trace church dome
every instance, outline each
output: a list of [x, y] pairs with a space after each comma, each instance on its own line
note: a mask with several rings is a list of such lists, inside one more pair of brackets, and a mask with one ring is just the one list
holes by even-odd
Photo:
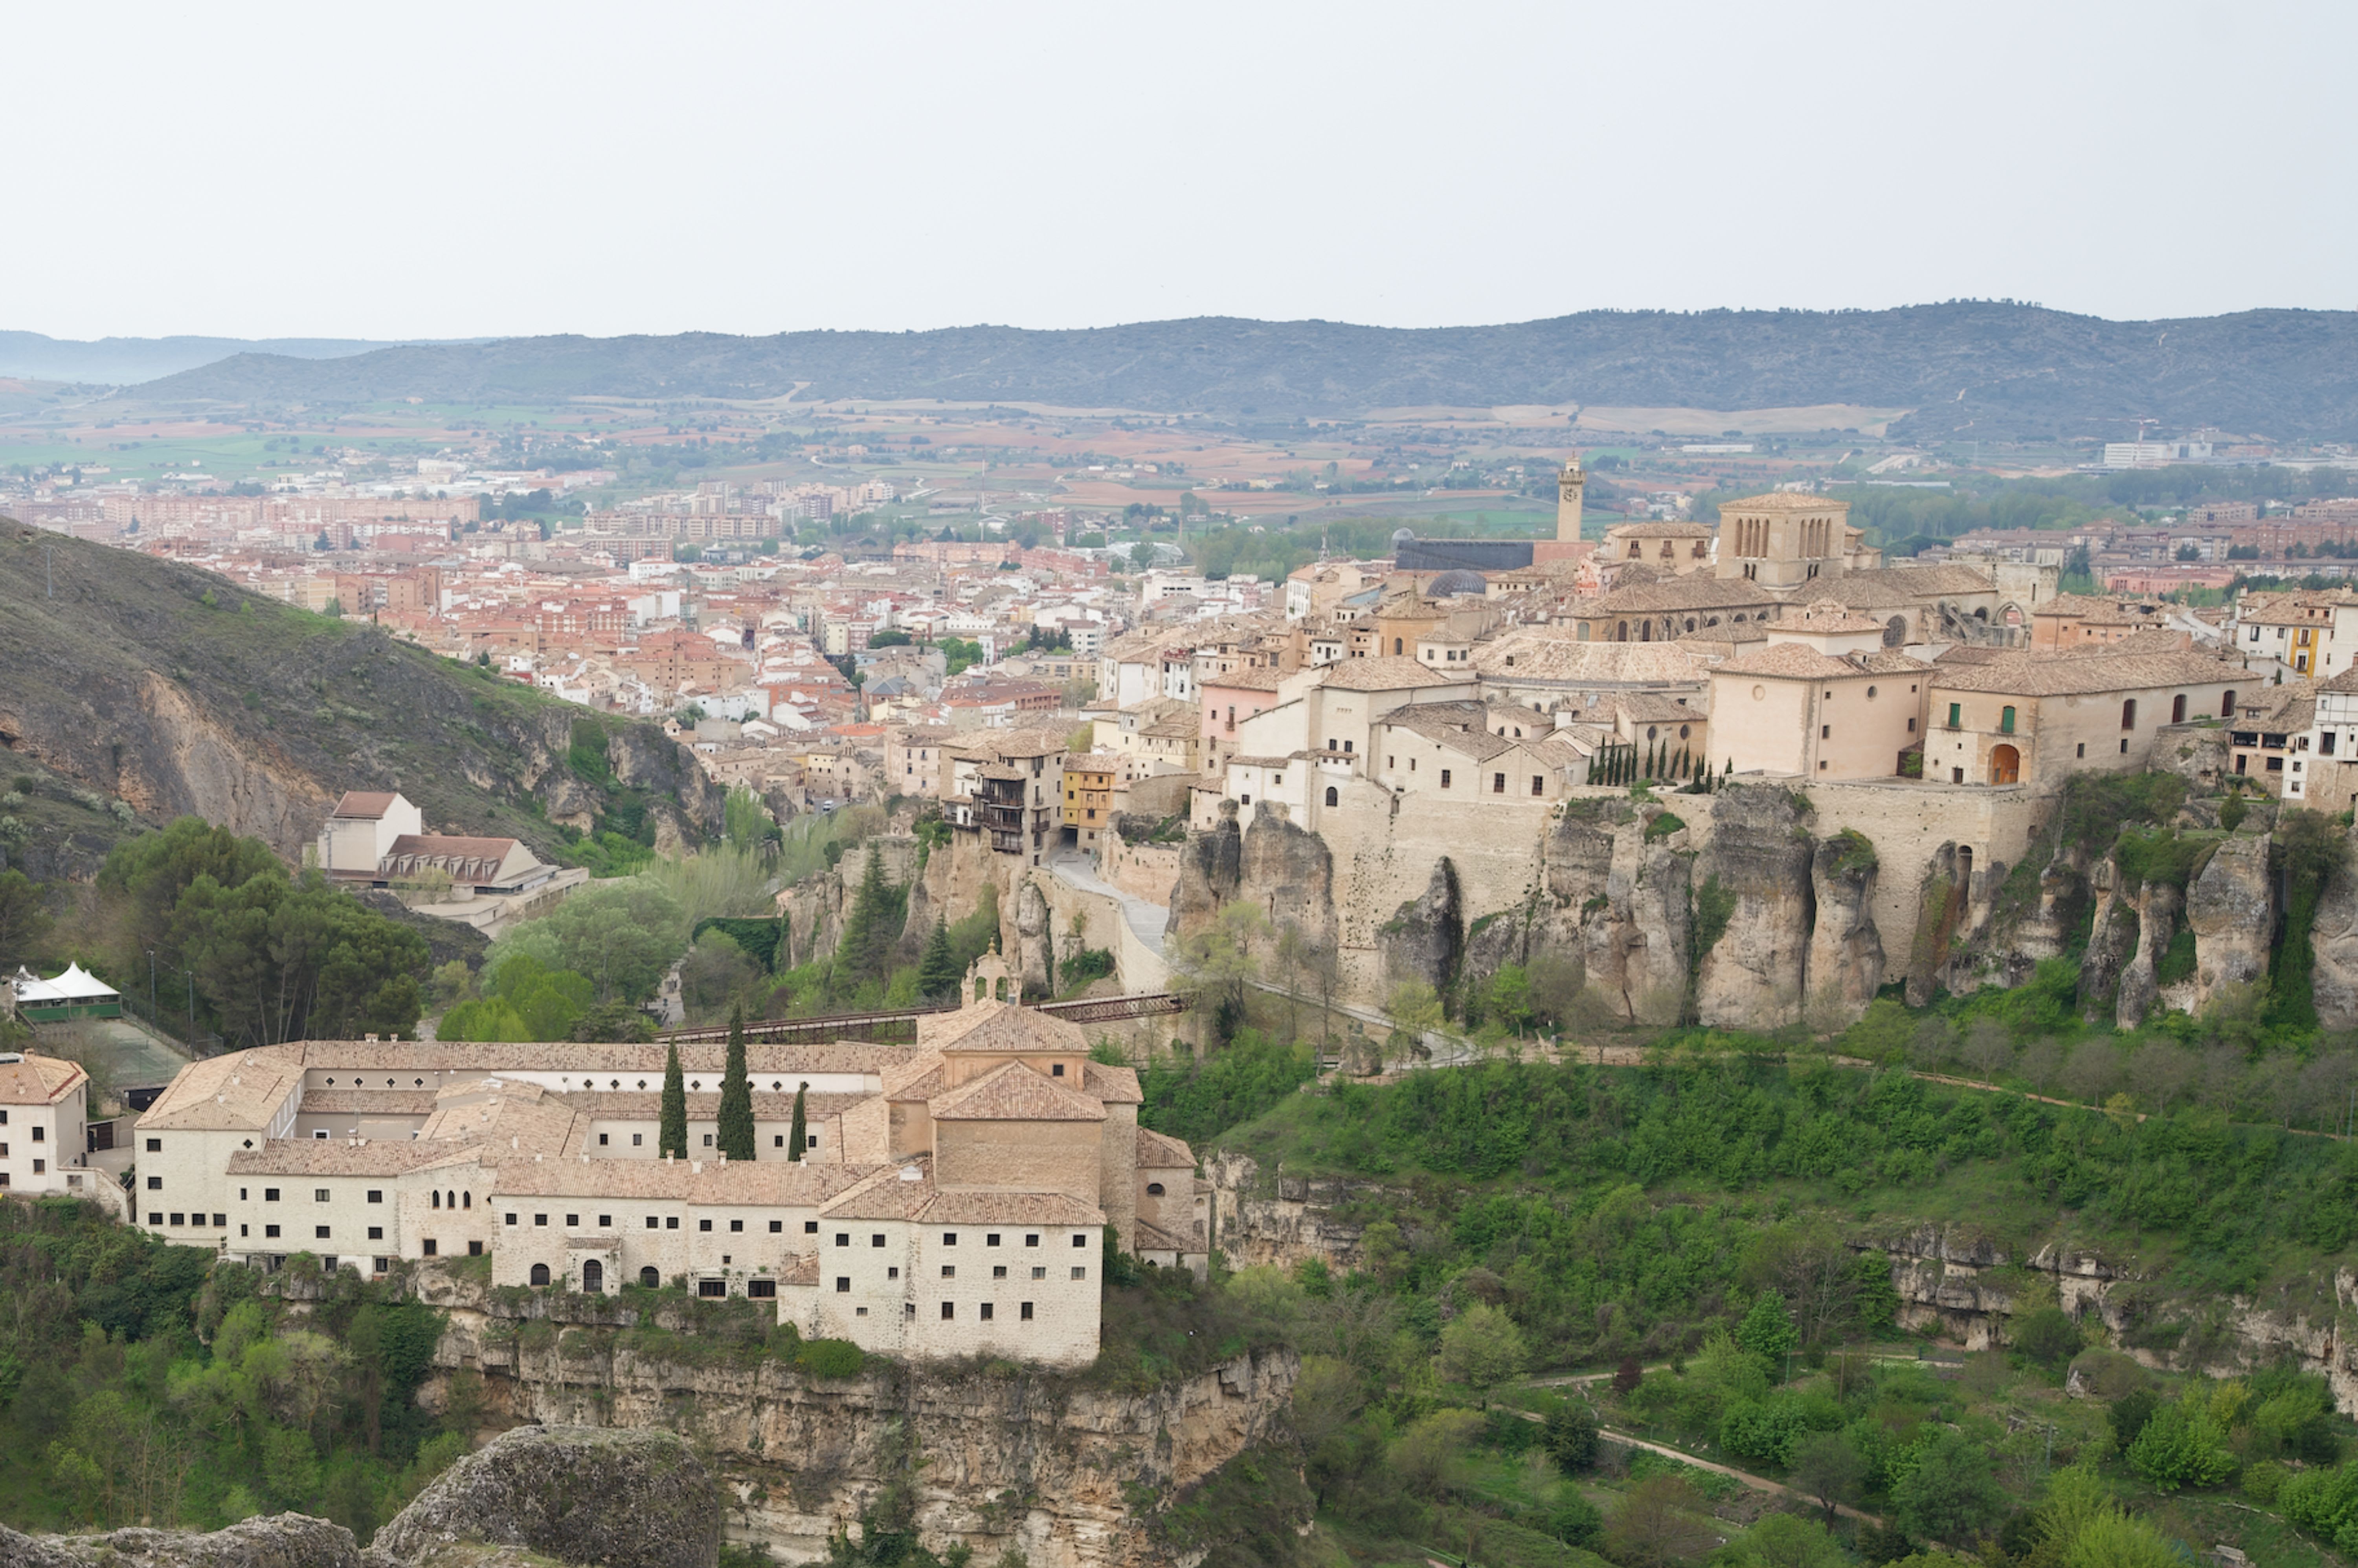
[[1454, 569], [1444, 572], [1433, 579], [1426, 591], [1429, 597], [1436, 599], [1465, 595], [1487, 596], [1487, 583], [1479, 573], [1466, 569]]

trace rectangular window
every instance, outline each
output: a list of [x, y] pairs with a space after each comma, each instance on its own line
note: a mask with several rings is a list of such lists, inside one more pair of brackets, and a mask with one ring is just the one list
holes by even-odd
[[992, 1278], [997, 1279], [1003, 1279], [1007, 1277], [1007, 1267], [1003, 1265], [994, 1265], [992, 1271]]
[[1076, 1249], [1083, 1249], [1088, 1246], [1089, 1242], [1088, 1233], [1085, 1232], [1075, 1233], [1071, 1239], [1073, 1247]]
[[836, 1281], [836, 1290], [838, 1293], [849, 1293], [851, 1289], [851, 1281], [849, 1277], [838, 1276]]
[[546, 1214], [535, 1214], [534, 1220], [535, 1227], [546, 1227], [548, 1223], [548, 1217]]
[[384, 1227], [380, 1226], [367, 1227], [367, 1239], [374, 1241], [381, 1241], [384, 1238]]
[[601, 1131], [598, 1136], [598, 1142], [600, 1147], [608, 1146], [610, 1141], [610, 1135]]
[[701, 1298], [725, 1298], [728, 1292], [726, 1280], [699, 1279], [698, 1295]]
[[[886, 1246], [886, 1236], [882, 1233], [871, 1233], [871, 1249], [881, 1249]], [[953, 1245], [955, 1237], [948, 1238]]]
[[227, 1223], [226, 1214], [215, 1213], [212, 1217], [212, 1224], [214, 1227], [226, 1228]]
[[279, 1201], [280, 1190], [274, 1187], [265, 1188], [264, 1196], [264, 1201], [267, 1203], [274, 1203]]
[[804, 1227], [804, 1233], [813, 1235], [817, 1234], [819, 1228], [818, 1222], [815, 1220], [806, 1220]]
[[1071, 1271], [1071, 1278], [1076, 1281], [1087, 1279], [1087, 1269], [1083, 1266], [1074, 1266]]
[[651, 1215], [646, 1217], [645, 1227], [649, 1229], [659, 1229], [659, 1217]]
[[953, 1320], [955, 1316], [955, 1306], [953, 1303], [944, 1301], [940, 1305], [940, 1316], [942, 1320], [946, 1321]]
[[632, 1143], [633, 1147], [643, 1146], [643, 1134], [634, 1132], [632, 1136]]
[[608, 1215], [600, 1215], [598, 1218], [598, 1226], [600, 1230], [611, 1229], [613, 1224], [612, 1217]]
[[702, 1136], [702, 1146], [708, 1148], [714, 1146], [714, 1134], [707, 1133]]
[[680, 1221], [678, 1216], [666, 1216], [665, 1226], [665, 1230], [676, 1230], [679, 1228]]
[[383, 1190], [368, 1190], [365, 1195], [365, 1201], [370, 1204], [381, 1204], [383, 1200]]
[[1496, 773], [1494, 776], [1493, 794], [1498, 795], [1502, 795], [1506, 793], [1506, 775], [1502, 773]]
[[759, 1299], [774, 1299], [776, 1292], [776, 1281], [764, 1279], [755, 1279], [747, 1281], [746, 1293], [749, 1297]]
[[848, 1248], [850, 1244], [850, 1237], [849, 1233], [836, 1233], [833, 1243], [838, 1248]]
[[174, 1227], [180, 1227], [185, 1225], [186, 1221], [185, 1215], [179, 1212], [174, 1212], [169, 1215], [169, 1224]]
[[1026, 1233], [1024, 1244], [1027, 1247], [1037, 1247], [1040, 1243], [1040, 1233]]
[[941, 1277], [946, 1279], [955, 1277], [955, 1265], [941, 1265]]
[[773, 1135], [773, 1148], [783, 1149], [784, 1145], [784, 1134]]
[[1831, 730], [1830, 725], [1821, 724], [1821, 740], [1830, 740]]
[[1446, 789], [1451, 788], [1452, 775], [1452, 770], [1444, 768], [1441, 772], [1440, 788]]
[[145, 1141], [146, 1152], [161, 1152], [161, 1139], [151, 1137]]
[[387, 1257], [379, 1256], [373, 1259], [373, 1271], [376, 1273], [384, 1273], [389, 1271], [390, 1260]]
[[330, 1227], [323, 1225], [315, 1227], [315, 1238], [321, 1239], [328, 1239], [330, 1236]]
[[711, 1232], [713, 1228], [713, 1221], [708, 1217], [699, 1219], [698, 1227], [699, 1232], [706, 1233]]
[[[945, 1232], [942, 1238], [942, 1244], [945, 1248], [957, 1246], [957, 1235], [954, 1232]], [[881, 1238], [878, 1244], [881, 1244]]]
[[744, 1227], [744, 1222], [741, 1219], [730, 1219], [729, 1227], [731, 1233], [742, 1233]]
[[280, 1227], [274, 1224], [265, 1226], [265, 1238], [277, 1238], [280, 1235]]
[[989, 1303], [979, 1303], [979, 1314], [981, 1321], [991, 1321], [993, 1317], [993, 1304]]
[[161, 1191], [163, 1187], [163, 1183], [160, 1176], [151, 1175], [146, 1178], [146, 1188], [150, 1191]]
[[331, 1201], [331, 1193], [330, 1189], [315, 1189], [315, 1202], [325, 1203]]
[[1035, 1280], [1044, 1280], [1048, 1274], [1044, 1266], [1033, 1266], [1031, 1271], [1031, 1277]]
[[1535, 797], [1544, 795], [1544, 775], [1532, 775], [1531, 794]]
[[1033, 1303], [1030, 1302], [1020, 1303], [1019, 1316], [1021, 1321], [1032, 1321], [1033, 1317]]
[[568, 1229], [579, 1227], [579, 1221], [578, 1214], [568, 1214], [565, 1217], [565, 1225]]
[[[431, 1257], [438, 1256], [438, 1244], [435, 1238], [423, 1238], [421, 1244], [423, 1256]], [[476, 1244], [471, 1243], [470, 1251], [471, 1255], [479, 1255]]]
[[1961, 727], [1962, 704], [1953, 702], [1949, 707], [1947, 727], [1952, 729]]
[[773, 1219], [768, 1222], [768, 1229], [770, 1234], [783, 1234], [784, 1223], [782, 1219]]

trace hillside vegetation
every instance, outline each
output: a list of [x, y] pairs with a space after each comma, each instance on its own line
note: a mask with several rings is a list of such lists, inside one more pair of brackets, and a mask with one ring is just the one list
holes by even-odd
[[421, 806], [429, 830], [518, 837], [547, 859], [562, 858], [571, 838], [606, 829], [644, 845], [691, 843], [719, 831], [722, 797], [684, 752], [651, 724], [595, 717], [481, 668], [457, 665], [391, 637], [362, 620], [314, 615], [178, 563], [0, 523], [0, 748], [155, 824], [189, 814], [264, 840], [292, 860], [344, 789], [398, 789]]
[[1844, 404], [1923, 411], [1903, 425], [1908, 435], [1935, 439], [1971, 426], [1974, 438], [2125, 436], [2140, 418], [2291, 437], [2346, 437], [2358, 430], [2358, 315], [2277, 309], [2164, 322], [2115, 322], [2024, 305], [1960, 302], [1876, 311], [1593, 312], [1509, 325], [1417, 330], [1210, 318], [1058, 332], [982, 326], [910, 333], [811, 331], [753, 339], [708, 333], [597, 339], [566, 336], [387, 348], [333, 361], [247, 352], [139, 387], [140, 399], [180, 403], [348, 405], [401, 398], [493, 403], [580, 396], [772, 398], [795, 393], [814, 398], [940, 398], [1233, 414], [1340, 416], [1406, 406], [1686, 406], [1725, 410]]

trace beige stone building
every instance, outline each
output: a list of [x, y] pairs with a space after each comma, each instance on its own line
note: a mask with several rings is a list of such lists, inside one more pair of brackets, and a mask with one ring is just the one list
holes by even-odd
[[1663, 578], [1714, 570], [1714, 546], [1720, 531], [1710, 524], [1672, 519], [1622, 524], [1607, 529], [1596, 554], [1598, 562], [1643, 564]]
[[[689, 1158], [656, 1157], [662, 1046], [308, 1043], [250, 1050], [191, 1065], [139, 1120], [135, 1222], [170, 1239], [274, 1268], [298, 1251], [368, 1273], [386, 1272], [395, 1260], [490, 1254], [494, 1283], [602, 1292], [631, 1284], [774, 1302], [780, 1321], [884, 1353], [924, 1357], [990, 1354], [1072, 1366], [1096, 1354], [1105, 1237], [1152, 1262], [1201, 1269], [1208, 1252], [1209, 1194], [1184, 1143], [1140, 1130], [1135, 1074], [1092, 1061], [1078, 1027], [996, 999], [1006, 966], [986, 957], [960, 1011], [924, 1019], [917, 1047], [751, 1045], [757, 1157], [732, 1162], [712, 1149], [721, 1045], [682, 1047], [690, 1100]], [[795, 1088], [807, 1084], [808, 1146], [798, 1162], [786, 1147]]]
[[2041, 789], [2056, 789], [2071, 772], [2135, 772], [2148, 766], [2164, 726], [2233, 715], [2238, 694], [2255, 689], [2255, 676], [2238, 663], [2191, 653], [2128, 653], [2093, 649], [2076, 654], [2011, 653], [1973, 664], [1939, 664], [1929, 677], [1923, 777], [1954, 784], [2027, 784]]
[[1758, 773], [1814, 781], [1889, 777], [1900, 773], [1900, 756], [1919, 740], [1924, 688], [1931, 665], [1883, 646], [1883, 626], [1823, 600], [1787, 620], [1769, 623], [1765, 643], [1721, 663], [1711, 674], [1712, 761], [1735, 773]]
[[86, 1165], [89, 1078], [78, 1064], [29, 1052], [0, 1054], [0, 1189], [20, 1194], [67, 1193], [103, 1178]]
[[1864, 544], [1864, 531], [1847, 524], [1849, 503], [1800, 492], [1775, 492], [1722, 504], [1716, 557], [1716, 574], [1723, 579], [1747, 580], [1779, 599], [1801, 596], [1822, 579], [1881, 566], [1881, 551]]

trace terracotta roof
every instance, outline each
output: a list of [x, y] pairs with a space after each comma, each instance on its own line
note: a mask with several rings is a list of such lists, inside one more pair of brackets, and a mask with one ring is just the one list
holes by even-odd
[[1141, 1217], [1133, 1221], [1133, 1247], [1139, 1253], [1166, 1251], [1184, 1256], [1206, 1251], [1206, 1245], [1200, 1235], [1185, 1237], [1154, 1225]]
[[2082, 654], [2021, 653], [1979, 666], [1938, 665], [1935, 684], [1939, 688], [2041, 697], [2091, 694], [2230, 682], [2244, 684], [2259, 678], [2251, 673], [2202, 654], [2184, 653], [2114, 654], [2098, 648]]
[[623, 1200], [693, 1202], [705, 1205], [817, 1207], [871, 1175], [879, 1167], [834, 1165], [777, 1160], [739, 1161], [550, 1158], [537, 1161], [511, 1162], [501, 1166], [491, 1184], [493, 1197], [568, 1196]]
[[395, 1175], [438, 1163], [461, 1152], [449, 1143], [400, 1139], [359, 1140], [299, 1138], [265, 1141], [257, 1150], [232, 1152], [227, 1167], [229, 1175]]
[[[292, 1054], [291, 1059], [310, 1069], [348, 1070], [406, 1079], [419, 1075], [548, 1072], [579, 1076], [585, 1087], [593, 1080], [647, 1076], [658, 1086], [665, 1063], [666, 1045], [661, 1041], [642, 1044], [392, 1042], [316, 1041], [266, 1049]], [[757, 1038], [748, 1043], [749, 1069], [757, 1087], [773, 1076], [784, 1081], [790, 1091], [795, 1074], [877, 1074], [916, 1054], [910, 1047], [842, 1042], [823, 1044], [766, 1043]], [[678, 1047], [686, 1075], [718, 1077], [725, 1062], [725, 1041], [682, 1042]]]
[[1779, 602], [1752, 581], [1742, 578], [1722, 579], [1701, 572], [1617, 588], [1578, 612], [1583, 620], [1619, 614], [1693, 610], [1765, 608]]
[[1108, 1117], [1102, 1102], [1061, 1087], [1048, 1077], [1020, 1063], [1010, 1063], [930, 1101], [929, 1111], [936, 1120], [1102, 1121]]
[[298, 1090], [302, 1075], [302, 1047], [279, 1046], [256, 1048], [198, 1061], [182, 1069], [137, 1121], [142, 1131], [170, 1130], [260, 1130], [265, 1128], [287, 1096]]
[[1089, 1045], [1085, 1031], [1065, 1020], [1012, 1003], [987, 1000], [950, 1013], [927, 1015], [919, 1020], [920, 1044], [932, 1051], [941, 1051], [1086, 1054]]
[[1233, 669], [1224, 674], [1206, 676], [1199, 684], [1202, 688], [1220, 687], [1275, 692], [1283, 677], [1277, 670], [1264, 666]]
[[1714, 538], [1718, 532], [1716, 525], [1701, 522], [1672, 520], [1655, 520], [1617, 524], [1608, 527], [1606, 532], [1606, 538], [1660, 538], [1681, 539]]
[[1882, 622], [1852, 613], [1840, 601], [1831, 599], [1816, 599], [1805, 605], [1798, 614], [1789, 615], [1775, 623], [1778, 629], [1824, 634], [1881, 633], [1886, 628]]
[[382, 819], [398, 796], [395, 793], [348, 791], [341, 796], [330, 814], [332, 817], [353, 819]]
[[1194, 1169], [1196, 1160], [1188, 1144], [1184, 1141], [1141, 1127], [1137, 1133], [1136, 1165], [1141, 1169]]
[[1733, 513], [1771, 512], [1777, 513], [1808, 512], [1830, 510], [1848, 513], [1850, 503], [1799, 492], [1775, 492], [1720, 503], [1722, 517]]
[[436, 1108], [437, 1094], [432, 1090], [338, 1089], [308, 1090], [303, 1097], [302, 1110], [307, 1115], [427, 1116]]
[[1486, 681], [1509, 685], [1519, 681], [1597, 682], [1633, 685], [1700, 685], [1706, 670], [1694, 653], [1668, 642], [1649, 643], [1579, 642], [1561, 635], [1541, 634], [1537, 628], [1523, 628], [1476, 647], [1471, 668]]
[[1897, 653], [1884, 652], [1847, 658], [1823, 654], [1798, 643], [1772, 643], [1725, 660], [1714, 671], [1715, 676], [1803, 679], [1856, 678], [1867, 675], [1898, 674], [1933, 669], [1932, 665]]
[[822, 1217], [837, 1219], [900, 1220], [911, 1219], [935, 1196], [929, 1160], [922, 1157], [866, 1173], [859, 1183], [822, 1207]]
[[1080, 1091], [1096, 1098], [1102, 1104], [1142, 1104], [1143, 1098], [1135, 1070], [1128, 1066], [1090, 1062], [1084, 1063], [1084, 1076]]
[[59, 1057], [27, 1054], [20, 1062], [0, 1065], [0, 1104], [23, 1105], [47, 1105], [63, 1098], [88, 1077], [81, 1066]]
[[1470, 683], [1471, 674], [1444, 675], [1412, 658], [1391, 655], [1379, 655], [1357, 659], [1347, 659], [1323, 667], [1321, 685], [1330, 689], [1352, 691], [1390, 691]]
[[923, 1224], [1032, 1224], [1078, 1227], [1102, 1227], [1107, 1221], [1102, 1210], [1064, 1194], [1026, 1192], [1006, 1193], [956, 1190], [937, 1193], [907, 1217]]

